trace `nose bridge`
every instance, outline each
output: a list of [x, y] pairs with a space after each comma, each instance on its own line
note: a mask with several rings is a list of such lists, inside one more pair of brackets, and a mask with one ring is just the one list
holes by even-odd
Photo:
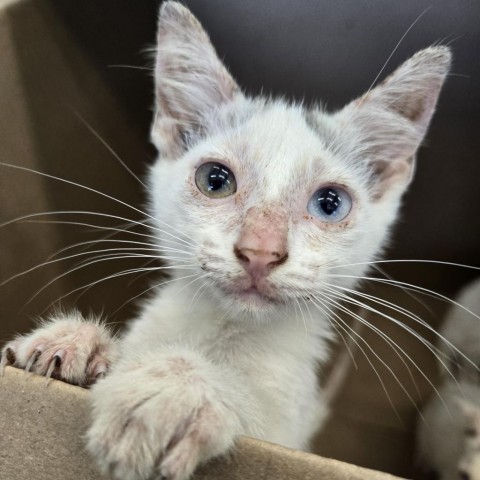
[[283, 256], [287, 249], [287, 244], [288, 222], [286, 211], [278, 205], [263, 205], [249, 208], [246, 213], [240, 233], [240, 237], [238, 242], [239, 248], [249, 249], [271, 254]]

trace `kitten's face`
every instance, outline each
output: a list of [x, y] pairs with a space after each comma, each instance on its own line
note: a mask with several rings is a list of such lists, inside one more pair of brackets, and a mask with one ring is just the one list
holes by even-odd
[[[366, 269], [364, 264], [338, 270], [338, 266], [368, 262], [378, 253], [396, 214], [400, 198], [411, 177], [415, 152], [425, 132], [448, 66], [449, 54], [443, 47], [424, 51], [405, 64], [384, 84], [334, 115], [290, 105], [283, 101], [252, 100], [245, 97], [218, 59], [203, 30], [187, 9], [168, 1], [161, 11], [158, 39], [157, 79], [157, 109], [151, 135], [160, 150], [160, 159], [152, 169], [150, 187], [154, 216], [160, 220], [159, 229], [170, 224], [169, 234], [182, 238], [183, 259], [202, 277], [198, 286], [207, 281], [222, 303], [252, 312], [264, 311], [314, 295], [339, 294], [331, 285], [349, 287], [355, 282], [352, 277], [336, 277], [335, 274], [359, 275]], [[163, 246], [172, 248], [173, 236], [159, 235]], [[416, 77], [416, 92], [411, 93], [411, 76]]]
[[[242, 111], [239, 119], [233, 122], [225, 111], [225, 120], [211, 133], [174, 162], [160, 161], [155, 165], [151, 184], [156, 216], [184, 233], [195, 246], [186, 246], [199, 270], [210, 274], [205, 278], [224, 295], [251, 308], [265, 308], [294, 297], [305, 297], [321, 288], [324, 282], [332, 282], [327, 273], [334, 266], [369, 260], [378, 249], [386, 232], [385, 224], [390, 224], [392, 211], [385, 212], [382, 203], [371, 200], [366, 166], [354, 168], [329, 150], [322, 135], [307, 124], [304, 110], [279, 103], [268, 104], [242, 101], [235, 109]], [[219, 166], [223, 166], [230, 183], [218, 188], [226, 191], [218, 198], [215, 190], [208, 191], [208, 182], [214, 180]], [[341, 199], [342, 205], [329, 215], [322, 210], [323, 203], [318, 201], [319, 194], [328, 189], [333, 200]], [[259, 256], [257, 272], [248, 267]], [[264, 249], [267, 258], [248, 251]], [[244, 259], [238, 251], [242, 246], [249, 260]]]

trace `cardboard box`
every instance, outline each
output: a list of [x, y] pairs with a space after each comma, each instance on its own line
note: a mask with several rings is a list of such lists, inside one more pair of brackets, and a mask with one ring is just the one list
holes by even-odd
[[[86, 428], [88, 417], [87, 399], [88, 391], [54, 380], [48, 382], [45, 378], [34, 375], [27, 375], [22, 371], [7, 366], [5, 376], [0, 379], [0, 422], [2, 429], [0, 440], [0, 478], [20, 480], [33, 476], [38, 479], [85, 480], [98, 480], [102, 478], [95, 470], [82, 444], [82, 435]], [[226, 457], [217, 459], [202, 467], [194, 477], [199, 480], [285, 480], [298, 479], [360, 480], [364, 479], [383, 480], [399, 478], [353, 466], [342, 462], [288, 449], [280, 446], [245, 437], [239, 439], [232, 453]]]
[[[130, 220], [143, 220], [138, 212], [91, 190], [39, 174], [33, 170], [87, 186], [136, 207], [144, 205], [143, 189], [117, 161], [113, 149], [135, 174], [142, 175], [155, 154], [148, 142], [149, 107], [152, 95], [148, 71], [117, 65], [145, 66], [145, 58], [136, 52], [154, 40], [157, 1], [74, 2], [66, 0], [0, 0], [0, 161], [23, 168], [0, 167], [0, 223], [42, 212], [89, 211], [125, 219], [78, 213], [32, 216], [0, 228], [0, 283], [15, 275], [11, 281], [0, 286], [0, 343], [33, 326], [32, 318], [46, 311], [60, 298], [63, 308], [77, 307], [85, 313], [105, 311], [111, 321], [120, 325], [134, 313], [134, 298], [149, 286], [149, 278], [109, 278], [121, 269], [132, 267], [129, 261], [100, 263], [74, 271], [78, 257], [34, 268], [65, 247], [112, 234], [111, 230], [100, 231], [99, 227], [115, 227]], [[352, 368], [327, 424], [313, 444], [314, 453], [405, 477], [414, 475], [413, 433], [419, 406], [431, 390], [437, 374], [431, 354], [403, 330], [390, 324], [380, 315], [371, 315], [369, 320], [384, 331], [422, 367], [423, 375], [410, 364], [409, 369], [389, 346], [370, 330], [361, 333], [380, 359], [354, 351], [356, 369]], [[464, 108], [459, 112], [457, 98], [447, 91], [440, 102], [440, 111], [434, 122], [428, 150], [422, 150], [417, 180], [408, 198], [405, 221], [397, 232], [396, 257], [428, 258], [478, 264], [478, 219], [474, 197], [478, 190], [479, 166], [477, 155], [480, 140], [475, 103], [479, 90], [471, 83], [471, 92], [462, 94]], [[0, 382], [0, 478], [98, 478], [82, 449], [81, 435], [86, 423], [86, 391], [53, 381], [45, 388], [45, 380], [9, 369]], [[250, 439], [241, 439], [232, 458], [213, 461], [199, 473], [199, 478], [257, 479], [306, 478], [352, 479], [392, 477], [341, 462], [278, 447]], [[250, 72], [247, 54], [252, 48], [227, 44], [228, 22], [221, 29], [213, 20], [229, 2], [209, 8], [208, 2], [192, 1], [188, 3], [203, 22], [212, 21], [215, 28], [208, 28], [222, 56], [226, 55], [234, 73], [249, 89], [258, 88], [263, 75]], [[412, 265], [395, 267], [396, 279], [412, 281], [451, 295], [473, 272]], [[408, 308], [437, 327], [447, 306], [426, 298], [433, 315], [407, 293], [376, 286], [374, 293]], [[462, 208], [465, 218], [455, 216], [451, 206], [442, 204], [444, 189], [453, 178], [451, 172], [456, 171], [454, 185], [466, 194]], [[458, 29], [448, 27], [443, 34], [409, 49], [409, 54]], [[271, 62], [272, 45], [257, 49], [260, 61]], [[292, 28], [298, 20], [286, 14], [275, 19]], [[356, 94], [366, 89], [350, 78], [347, 86]], [[258, 22], [266, 22], [268, 12], [265, 5], [259, 6]], [[298, 52], [289, 59], [290, 71], [296, 71]], [[277, 76], [274, 69], [272, 79], [294, 83], [296, 78]], [[431, 15], [457, 18], [446, 11], [436, 10]], [[449, 223], [447, 228], [440, 206], [447, 208]], [[274, 44], [283, 30], [271, 31]], [[433, 333], [422, 330], [427, 339], [434, 340]], [[480, 77], [461, 67], [458, 72]], [[230, 8], [241, 8], [242, 2], [233, 2]], [[353, 28], [341, 32], [347, 39]], [[247, 31], [247, 38], [261, 38]], [[466, 22], [476, 16], [465, 14]], [[417, 329], [407, 318], [401, 320]], [[248, 67], [241, 69], [241, 58]]]

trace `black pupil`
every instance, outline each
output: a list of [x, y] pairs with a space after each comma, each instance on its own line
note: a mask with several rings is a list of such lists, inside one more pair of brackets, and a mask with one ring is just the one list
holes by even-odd
[[217, 165], [213, 165], [208, 175], [208, 191], [217, 191], [226, 188], [230, 185], [230, 172], [224, 167]]
[[331, 189], [324, 189], [319, 192], [319, 196], [317, 201], [321, 209], [328, 215], [334, 214], [340, 205], [342, 200], [339, 194], [335, 190]]

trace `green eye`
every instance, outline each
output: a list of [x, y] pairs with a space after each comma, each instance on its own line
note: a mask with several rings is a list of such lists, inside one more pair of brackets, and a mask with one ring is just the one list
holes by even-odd
[[233, 173], [228, 167], [216, 162], [209, 162], [200, 166], [197, 170], [195, 176], [196, 185], [201, 192], [205, 195], [212, 198], [223, 198], [234, 194], [237, 189], [236, 179]]

